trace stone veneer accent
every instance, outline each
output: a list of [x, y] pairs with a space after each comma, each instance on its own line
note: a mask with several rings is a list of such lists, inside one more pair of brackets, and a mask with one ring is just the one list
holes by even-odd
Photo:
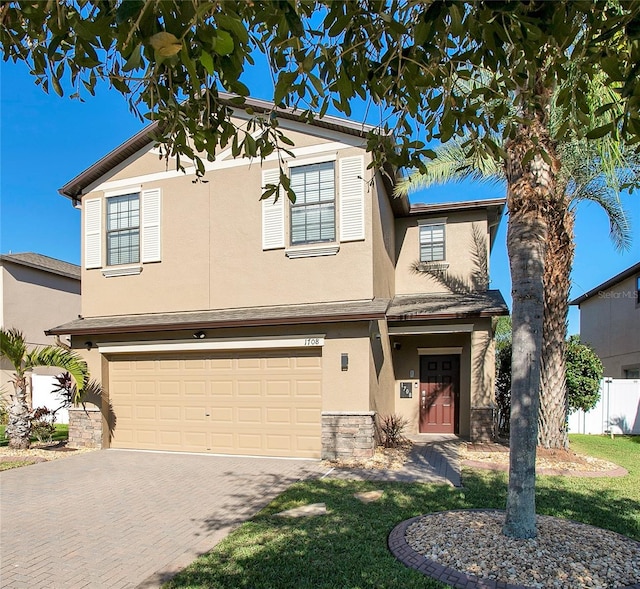
[[471, 429], [470, 436], [472, 442], [482, 442], [494, 440], [494, 421], [493, 408], [489, 407], [487, 408], [471, 408]]
[[69, 429], [68, 446], [75, 448], [102, 448], [102, 415], [99, 409], [91, 404], [85, 407], [75, 407], [69, 408]]
[[329, 460], [356, 458], [367, 458], [373, 456], [375, 449], [375, 426], [374, 422], [375, 412], [322, 412], [322, 459]]

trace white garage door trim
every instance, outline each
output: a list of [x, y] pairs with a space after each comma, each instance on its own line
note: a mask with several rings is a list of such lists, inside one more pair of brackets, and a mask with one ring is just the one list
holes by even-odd
[[325, 334], [319, 335], [309, 335], [293, 337], [285, 336], [278, 336], [266, 339], [254, 337], [238, 338], [224, 338], [193, 340], [165, 340], [149, 342], [140, 341], [136, 342], [111, 342], [97, 345], [99, 352], [105, 354], [159, 352], [210, 351], [246, 350], [299, 348], [315, 348], [324, 346]]

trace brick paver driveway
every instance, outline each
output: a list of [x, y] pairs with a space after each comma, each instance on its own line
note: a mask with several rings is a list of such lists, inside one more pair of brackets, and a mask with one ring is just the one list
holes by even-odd
[[322, 473], [320, 463], [311, 461], [243, 458], [106, 450], [11, 470], [0, 474], [1, 529], [0, 533], [1, 553], [0, 586], [6, 589], [36, 588], [95, 589], [144, 588], [157, 587], [161, 581], [188, 564], [198, 555], [209, 550], [234, 527], [255, 513], [294, 481]]

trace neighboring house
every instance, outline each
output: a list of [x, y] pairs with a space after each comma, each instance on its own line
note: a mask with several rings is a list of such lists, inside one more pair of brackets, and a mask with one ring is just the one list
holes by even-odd
[[[16, 328], [22, 331], [29, 347], [55, 345], [54, 336], [44, 334], [52, 325], [76, 319], [79, 315], [81, 309], [80, 290], [80, 266], [35, 253], [0, 254], [0, 326], [5, 329]], [[3, 358], [0, 365], [0, 385], [7, 392], [11, 393], [13, 389], [11, 382], [13, 371], [9, 362]], [[44, 403], [50, 390], [38, 390], [34, 389], [34, 402]], [[36, 370], [36, 375], [50, 375], [59, 372], [54, 369], [41, 368]], [[47, 387], [46, 379], [39, 379], [41, 389]]]
[[571, 305], [578, 305], [580, 310], [580, 336], [582, 341], [591, 345], [603, 362], [605, 377], [640, 379], [640, 262], [639, 262], [572, 301]]
[[[103, 404], [103, 445], [112, 447], [312, 458], [372, 454], [374, 447], [373, 416], [397, 413], [411, 420], [407, 433], [448, 432], [476, 439], [491, 436], [494, 369], [492, 317], [508, 313], [499, 291], [453, 294], [436, 281], [411, 270], [415, 262], [468, 279], [474, 271], [473, 232], [480, 232], [488, 254], [502, 215], [504, 200], [462, 202], [448, 205], [410, 205], [407, 199], [392, 198], [393, 176], [371, 170], [365, 146], [370, 127], [328, 116], [306, 125], [291, 112], [277, 110], [281, 127], [294, 142], [294, 159], [281, 152], [297, 198], [293, 204], [283, 196], [260, 201], [263, 187], [278, 181], [278, 157], [274, 154], [263, 162], [232, 158], [231, 149], [220, 149], [214, 162], [207, 162], [206, 182], [196, 181], [193, 166], [180, 173], [160, 158], [151, 138], [156, 125], [146, 128], [65, 185], [60, 192], [82, 208], [83, 254], [83, 317], [49, 331], [72, 336], [73, 347], [84, 351], [92, 372], [106, 388]], [[258, 100], [247, 101], [255, 112], [271, 112], [273, 105]], [[236, 110], [238, 126], [244, 125], [244, 111]]]

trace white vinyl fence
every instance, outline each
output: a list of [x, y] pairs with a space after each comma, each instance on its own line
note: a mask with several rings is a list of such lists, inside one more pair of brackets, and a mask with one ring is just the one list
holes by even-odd
[[[61, 404], [56, 393], [52, 392], [57, 384], [55, 377], [51, 376], [33, 374], [31, 377], [32, 381], [32, 406], [34, 409], [40, 407], [46, 407], [52, 411], [58, 409]], [[68, 410], [63, 408], [56, 413], [56, 423], [69, 424], [69, 419]]]
[[600, 434], [608, 433], [615, 434], [633, 434], [640, 435], [640, 379], [620, 379], [604, 378], [601, 383], [601, 397], [595, 408], [586, 413], [580, 410], [569, 416], [569, 433]]

